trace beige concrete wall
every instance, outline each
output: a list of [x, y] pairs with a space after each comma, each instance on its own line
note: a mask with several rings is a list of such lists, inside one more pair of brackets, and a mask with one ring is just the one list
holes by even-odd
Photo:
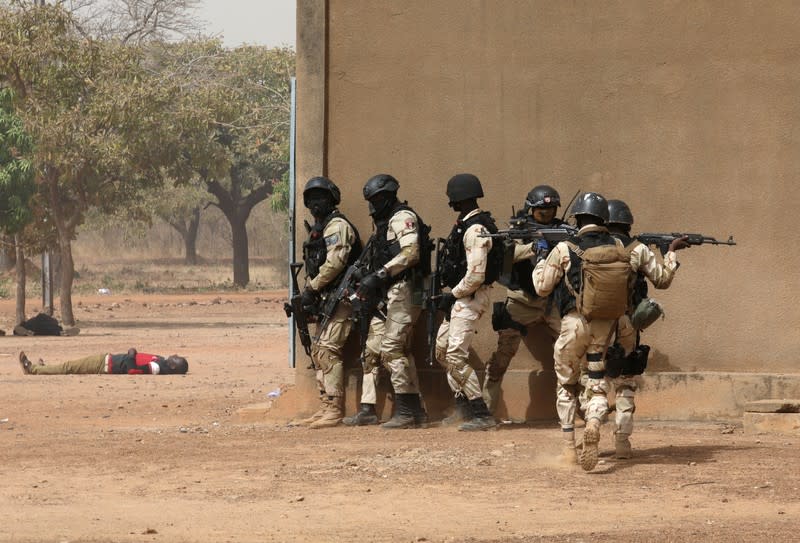
[[[697, 247], [680, 253], [682, 266], [672, 289], [655, 295], [666, 307], [667, 319], [649, 329], [644, 339], [656, 349], [654, 369], [796, 372], [800, 321], [793, 223], [800, 206], [800, 99], [800, 4], [793, 2], [584, 2], [457, 0], [329, 0], [327, 7], [326, 171], [344, 190], [343, 210], [368, 234], [369, 224], [360, 189], [369, 176], [385, 170], [400, 179], [402, 195], [433, 225], [436, 235], [446, 235], [454, 218], [446, 203], [443, 186], [451, 175], [465, 170], [480, 175], [486, 192], [483, 206], [504, 220], [532, 186], [544, 182], [557, 186], [566, 201], [578, 190], [596, 190], [611, 198], [624, 198], [634, 210], [637, 231], [688, 231], [738, 239], [738, 247]], [[488, 321], [476, 345], [476, 358], [486, 359], [495, 341]], [[537, 365], [528, 354], [513, 365], [520, 368]]]

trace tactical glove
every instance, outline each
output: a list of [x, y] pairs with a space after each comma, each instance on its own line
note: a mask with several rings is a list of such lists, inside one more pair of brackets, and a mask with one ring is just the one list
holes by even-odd
[[301, 300], [301, 305], [305, 311], [313, 307], [316, 305], [318, 298], [318, 293], [314, 290], [307, 286], [303, 292], [302, 292], [300, 300]]
[[363, 299], [372, 297], [382, 290], [386, 282], [388, 275], [384, 269], [370, 274], [361, 279], [358, 290], [358, 296]]
[[437, 308], [442, 311], [446, 314], [449, 315], [454, 304], [456, 300], [455, 296], [450, 292], [442, 293], [437, 305]]

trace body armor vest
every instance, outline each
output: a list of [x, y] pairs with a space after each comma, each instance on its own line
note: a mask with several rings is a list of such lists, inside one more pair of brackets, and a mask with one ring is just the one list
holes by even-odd
[[[648, 286], [646, 276], [641, 272], [637, 272], [631, 293], [631, 299], [630, 304], [631, 310], [635, 309], [644, 299], [648, 297]], [[614, 233], [612, 236], [620, 240], [629, 252], [633, 250], [641, 242], [627, 235]]]
[[[465, 220], [458, 219], [443, 247], [439, 264], [442, 285], [451, 288], [455, 287], [466, 274], [467, 266], [466, 250], [463, 241], [464, 235], [467, 229], [475, 224], [480, 224], [490, 233], [496, 233], [498, 230], [494, 220], [489, 212], [483, 211]], [[487, 259], [484, 284], [491, 284], [498, 279], [502, 268], [503, 250], [503, 244], [499, 239], [493, 244]]]
[[[554, 299], [558, 305], [561, 317], [565, 316], [578, 306], [574, 296], [570, 293], [566, 283], [568, 280], [574, 292], [579, 293], [582, 287], [581, 282], [581, 275], [582, 261], [580, 257], [569, 249], [570, 267], [553, 293]], [[577, 245], [579, 249], [585, 250], [604, 245], [616, 245], [615, 238], [607, 232], [591, 232], [581, 235], [572, 237], [569, 241]]]
[[417, 224], [419, 251], [419, 261], [415, 265], [408, 268], [390, 279], [388, 284], [393, 284], [408, 277], [412, 271], [419, 271], [423, 277], [429, 275], [431, 270], [431, 254], [433, 245], [429, 238], [430, 228], [412, 208], [405, 203], [398, 202], [385, 220], [375, 222], [376, 229], [373, 235], [373, 241], [369, 258], [370, 271], [374, 272], [381, 268], [399, 254], [401, 250], [399, 239], [389, 241], [387, 237], [390, 220], [397, 212], [406, 211], [413, 213], [417, 219]]
[[344, 215], [336, 209], [321, 221], [314, 224], [309, 233], [309, 238], [303, 245], [303, 258], [306, 268], [306, 272], [309, 278], [313, 278], [318, 275], [321, 267], [325, 262], [327, 258], [327, 245], [323, 233], [328, 224], [335, 218], [340, 218], [349, 224], [355, 235], [355, 240], [351, 247], [348, 259], [347, 265], [334, 280], [329, 283], [323, 290], [328, 290], [328, 287], [333, 288], [337, 285], [340, 277], [345, 273], [346, 269], [356, 261], [360, 255], [362, 248], [361, 241], [357, 230]]
[[[512, 264], [512, 268], [510, 280], [506, 286], [511, 290], [521, 290], [534, 298], [539, 297], [534, 288], [532, 276], [534, 268], [534, 262], [528, 259]], [[562, 220], [556, 218], [552, 223], [546, 225], [537, 223], [529, 215], [528, 223], [540, 228], [558, 228], [565, 224]], [[554, 248], [554, 246], [548, 246], [548, 252]]]

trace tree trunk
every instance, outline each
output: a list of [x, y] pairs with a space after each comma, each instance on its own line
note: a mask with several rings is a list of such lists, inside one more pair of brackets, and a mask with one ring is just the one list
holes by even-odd
[[57, 232], [60, 262], [59, 277], [59, 302], [62, 324], [69, 326], [74, 326], [75, 322], [72, 305], [71, 292], [74, 276], [74, 263], [71, 250], [71, 242], [77, 221], [77, 215], [66, 217], [58, 187], [59, 174], [53, 167], [45, 179], [48, 189], [48, 197], [52, 212], [52, 217]]
[[197, 265], [197, 256], [196, 245], [200, 221], [200, 207], [196, 206], [192, 211], [188, 224], [181, 220], [161, 217], [180, 234], [184, 243], [185, 251], [185, 256], [184, 263], [187, 265]]
[[198, 260], [197, 255], [196, 245], [200, 221], [200, 207], [198, 206], [193, 209], [186, 233], [183, 237], [185, 246], [185, 264], [190, 265], [196, 265]]
[[26, 320], [26, 277], [24, 252], [21, 241], [18, 235], [14, 237], [16, 253], [16, 324], [20, 324]]
[[74, 263], [71, 250], [71, 240], [69, 236], [64, 236], [59, 230], [59, 245], [61, 261], [60, 278], [60, 294], [59, 298], [62, 324], [69, 326], [74, 326], [75, 322], [72, 305], [72, 301], [71, 296], [74, 277]]
[[249, 212], [243, 218], [238, 214], [230, 219], [231, 226], [233, 253], [233, 280], [235, 286], [242, 287], [246, 287], [249, 282], [249, 257], [248, 236], [246, 226], [247, 218]]

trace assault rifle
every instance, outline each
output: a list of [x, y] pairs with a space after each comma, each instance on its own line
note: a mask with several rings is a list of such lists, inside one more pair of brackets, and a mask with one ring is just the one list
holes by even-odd
[[[289, 302], [284, 304], [284, 309], [288, 318], [294, 316], [295, 325], [302, 345], [306, 354], [311, 357], [311, 348], [312, 342], [308, 327], [307, 311], [303, 308], [301, 300], [301, 294], [298, 283], [297, 277], [303, 264], [295, 262], [290, 264], [290, 268], [292, 273], [292, 295]], [[312, 360], [312, 367], [314, 365]]]
[[434, 243], [436, 268], [432, 272], [430, 276], [430, 286], [424, 303], [427, 314], [427, 324], [426, 328], [429, 348], [428, 359], [429, 365], [433, 365], [435, 358], [435, 346], [437, 330], [436, 325], [436, 317], [438, 309], [438, 304], [441, 297], [441, 290], [440, 265], [439, 260], [442, 246], [446, 241], [442, 238], [437, 238]]
[[556, 227], [540, 227], [528, 222], [522, 223], [521, 221], [518, 226], [514, 225], [512, 228], [500, 230], [493, 234], [482, 234], [478, 237], [483, 237], [498, 238], [508, 240], [518, 240], [526, 242], [542, 239], [546, 240], [551, 247], [572, 237], [578, 233], [578, 229], [567, 224]]
[[343, 299], [348, 298], [355, 293], [358, 281], [366, 274], [366, 262], [372, 243], [373, 238], [370, 238], [359, 257], [353, 264], [349, 266], [336, 288], [327, 298], [321, 309], [320, 322], [317, 338], [321, 337], [324, 332], [327, 328], [339, 304]]
[[662, 255], [668, 253], [670, 243], [676, 239], [685, 237], [688, 245], [701, 245], [705, 244], [720, 245], [737, 245], [732, 235], [725, 241], [720, 241], [713, 237], [706, 236], [702, 234], [682, 233], [643, 233], [635, 236], [635, 239], [648, 246], [654, 245], [658, 247]]

